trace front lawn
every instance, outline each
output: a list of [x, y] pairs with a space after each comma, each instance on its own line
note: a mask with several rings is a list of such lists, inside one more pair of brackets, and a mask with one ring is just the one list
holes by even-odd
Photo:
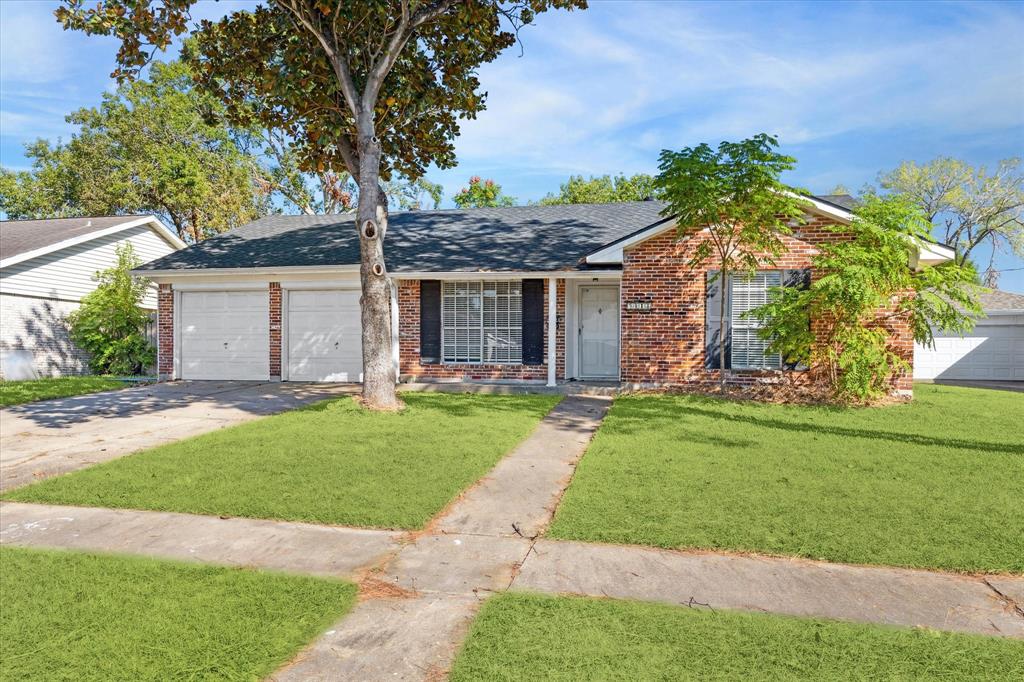
[[350, 398], [333, 400], [163, 446], [7, 493], [4, 498], [18, 501], [159, 510], [386, 528], [419, 528], [523, 439], [559, 400], [556, 396], [503, 396], [405, 392], [406, 409], [398, 413], [373, 413], [363, 410]]
[[70, 377], [51, 378], [17, 381], [0, 381], [0, 407], [4, 407], [44, 400], [74, 396], [122, 388], [126, 385], [124, 381], [115, 378], [100, 376], [74, 376]]
[[485, 603], [453, 668], [450, 681], [541, 680], [815, 679], [820, 680], [883, 679], [1018, 680], [1024, 665], [1024, 641], [761, 614], [703, 610], [647, 603], [506, 593]]
[[145, 559], [63, 552], [0, 548], [0, 640], [2, 647], [0, 678], [7, 680], [144, 680], [201, 679], [248, 680], [263, 678], [293, 657], [299, 649], [343, 615], [354, 604], [356, 589], [352, 584], [339, 581]]
[[669, 548], [708, 548], [792, 555], [842, 562], [923, 567], [962, 571], [1024, 573], [1024, 395], [1018, 393], [918, 384], [912, 404], [867, 409], [783, 406], [686, 396], [635, 396], [618, 398], [578, 468], [549, 532], [555, 538], [652, 545]]

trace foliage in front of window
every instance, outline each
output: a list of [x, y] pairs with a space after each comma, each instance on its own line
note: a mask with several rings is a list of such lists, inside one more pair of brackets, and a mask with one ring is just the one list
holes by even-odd
[[83, 298], [80, 307], [69, 316], [71, 336], [76, 343], [90, 354], [90, 366], [93, 372], [100, 374], [131, 375], [139, 374], [155, 361], [155, 349], [145, 336], [148, 315], [140, 306], [147, 291], [148, 281], [133, 277], [129, 272], [140, 264], [131, 245], [127, 243], [117, 249], [117, 264], [98, 273], [94, 277], [99, 283], [96, 289]]
[[[976, 295], [975, 273], [970, 266], [949, 262], [916, 271], [908, 266], [908, 256], [929, 239], [929, 223], [912, 203], [900, 196], [870, 197], [857, 209], [853, 225], [835, 230], [854, 234], [852, 239], [823, 244], [813, 266], [824, 274], [805, 289], [793, 288], [776, 289], [772, 301], [747, 313], [762, 320], [761, 336], [770, 342], [769, 350], [780, 353], [786, 361], [821, 367], [826, 371], [834, 397], [843, 401], [869, 401], [887, 394], [894, 376], [910, 367], [893, 346], [885, 322], [908, 320], [915, 342], [932, 345], [934, 329], [961, 334], [970, 330], [981, 311]], [[812, 319], [817, 323], [812, 333]]]
[[[778, 153], [778, 139], [763, 133], [739, 142], [721, 142], [715, 150], [706, 143], [677, 152], [665, 150], [661, 153], [655, 186], [667, 204], [663, 216], [675, 218], [680, 236], [706, 230], [707, 238], [700, 241], [688, 263], [691, 268], [702, 269], [712, 259], [719, 269], [718, 278], [729, 283], [731, 272], [744, 272], [751, 275], [759, 268], [772, 267], [775, 258], [786, 249], [781, 236], [791, 232], [791, 225], [802, 220], [805, 201], [799, 198], [800, 191], [780, 181], [781, 173], [795, 168], [795, 158]], [[720, 380], [723, 389], [726, 381], [725, 358], [725, 298], [721, 297], [720, 309], [721, 327], [719, 336]]]

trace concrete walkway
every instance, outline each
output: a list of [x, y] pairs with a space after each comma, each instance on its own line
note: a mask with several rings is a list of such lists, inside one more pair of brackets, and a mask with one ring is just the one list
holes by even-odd
[[524, 442], [421, 532], [400, 536], [394, 533], [236, 519], [223, 520], [186, 515], [13, 504], [0, 505], [0, 542], [8, 544], [111, 550], [349, 577], [360, 583], [362, 599], [348, 615], [273, 676], [273, 680], [442, 680], [483, 599], [507, 589], [639, 599], [712, 608], [730, 608], [940, 629], [1024, 638], [1024, 578], [960, 576], [927, 571], [849, 566], [808, 561], [539, 540], [578, 461], [611, 402], [603, 397], [570, 396], [564, 399]]
[[16, 406], [0, 410], [0, 492], [28, 484], [38, 479], [72, 471], [148, 448], [279, 412], [330, 397], [354, 392], [358, 388], [352, 385], [204, 381], [162, 383]]
[[0, 506], [0, 544], [136, 554], [161, 558], [294, 572], [349, 579], [378, 563], [397, 548], [400, 533], [252, 519], [228, 518], [161, 512], [30, 504], [3, 502]]

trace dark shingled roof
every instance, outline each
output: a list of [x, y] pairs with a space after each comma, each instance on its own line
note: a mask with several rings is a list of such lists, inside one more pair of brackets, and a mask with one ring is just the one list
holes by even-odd
[[848, 194], [831, 194], [829, 195], [818, 195], [815, 198], [848, 210], [852, 210], [857, 207], [858, 200], [854, 197]]
[[130, 215], [126, 216], [106, 216], [32, 220], [0, 221], [0, 259], [4, 259], [35, 250], [94, 232], [117, 226], [145, 216]]
[[993, 289], [980, 294], [978, 298], [983, 310], [987, 312], [1013, 310], [1024, 310], [1024, 295]]
[[[665, 204], [654, 201], [617, 203], [399, 212], [390, 215], [386, 240], [387, 265], [391, 272], [490, 271], [547, 271], [577, 268], [582, 257], [608, 243], [664, 220], [659, 214]], [[138, 268], [143, 271], [223, 268], [358, 265], [359, 249], [353, 215], [309, 216], [270, 215], [244, 226], [180, 250]]]

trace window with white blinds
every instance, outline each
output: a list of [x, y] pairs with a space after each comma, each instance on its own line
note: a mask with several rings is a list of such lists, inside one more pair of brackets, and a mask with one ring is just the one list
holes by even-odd
[[731, 347], [731, 366], [735, 369], [777, 369], [781, 367], [781, 357], [778, 353], [767, 354], [768, 341], [761, 338], [758, 333], [761, 323], [757, 318], [743, 316], [746, 312], [769, 302], [770, 288], [782, 286], [782, 271], [760, 271], [752, 276], [738, 274], [731, 277], [730, 297]]
[[522, 362], [522, 294], [520, 281], [444, 281], [442, 285], [441, 315], [443, 361], [447, 363], [491, 363], [518, 364]]

